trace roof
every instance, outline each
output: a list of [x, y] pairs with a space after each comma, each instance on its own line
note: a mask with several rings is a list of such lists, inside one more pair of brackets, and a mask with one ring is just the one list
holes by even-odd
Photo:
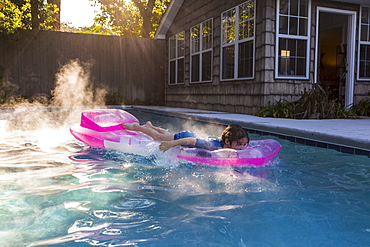
[[159, 26], [156, 32], [155, 37], [157, 39], [164, 39], [166, 38], [166, 34], [172, 23], [178, 12], [184, 1], [185, 0], [172, 0], [170, 3], [170, 4], [166, 11], [162, 17], [160, 21]]

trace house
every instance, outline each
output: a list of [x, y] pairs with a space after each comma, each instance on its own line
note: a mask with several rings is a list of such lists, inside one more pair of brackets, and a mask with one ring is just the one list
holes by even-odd
[[318, 82], [324, 87], [332, 99], [336, 99], [347, 107], [370, 94], [370, 0], [230, 0], [226, 1], [198, 0], [172, 0], [157, 29], [156, 39], [166, 39], [167, 53], [165, 100], [167, 106], [192, 108], [250, 114], [255, 112], [258, 107], [280, 99], [297, 100], [304, 89], [308, 89]]

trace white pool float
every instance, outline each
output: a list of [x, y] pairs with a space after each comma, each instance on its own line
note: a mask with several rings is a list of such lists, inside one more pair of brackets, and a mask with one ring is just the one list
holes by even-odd
[[[136, 123], [140, 124], [138, 119], [131, 114], [123, 110], [115, 109], [97, 109], [82, 112], [81, 117], [81, 123], [75, 125], [70, 128], [72, 135], [77, 139], [94, 148], [110, 149], [141, 155], [148, 155], [153, 146], [158, 146], [159, 142], [154, 140], [149, 136], [140, 132], [127, 130], [123, 129], [122, 124], [127, 123]], [[259, 167], [269, 165], [279, 152], [282, 146], [276, 140], [270, 139], [250, 141], [249, 146], [243, 150], [225, 149], [221, 149], [213, 151], [197, 148], [193, 148], [177, 147], [171, 148], [174, 152], [177, 158], [197, 163], [207, 164], [217, 166], [248, 166]]]

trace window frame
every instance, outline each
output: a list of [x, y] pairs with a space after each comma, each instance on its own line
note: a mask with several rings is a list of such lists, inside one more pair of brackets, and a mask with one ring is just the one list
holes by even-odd
[[[280, 4], [281, 0], [277, 0], [276, 4], [276, 35], [275, 58], [275, 79], [302, 79], [306, 80], [310, 78], [310, 69], [309, 71], [310, 63], [310, 55], [311, 39], [310, 41], [311, 33], [311, 0], [307, 0], [307, 17], [301, 16], [299, 12], [297, 16], [288, 14], [280, 14]], [[306, 51], [305, 58], [306, 62], [305, 67], [305, 76], [297, 75], [280, 75], [279, 72], [280, 43], [281, 39], [287, 40], [304, 41], [306, 42]], [[287, 16], [288, 19], [292, 16], [299, 19], [306, 19], [307, 23], [306, 25], [307, 35], [299, 35], [298, 31], [296, 35], [286, 34], [280, 34], [280, 16]], [[297, 31], [300, 27], [297, 23]], [[297, 64], [294, 65], [297, 67]], [[293, 0], [288, 0], [291, 1]]]
[[[221, 13], [221, 17], [220, 52], [220, 81], [224, 81], [247, 80], [254, 79], [255, 75], [255, 38], [256, 24], [255, 20], [256, 12], [256, 8], [255, 4], [257, 0], [250, 0], [242, 3]], [[253, 3], [253, 17], [246, 21], [253, 21], [253, 34], [251, 37], [245, 38], [240, 39], [240, 29], [239, 29], [241, 22], [239, 22], [240, 18], [240, 13], [239, 8], [243, 5], [250, 4], [248, 3]], [[252, 61], [251, 76], [245, 77], [239, 77], [239, 60], [240, 62], [239, 55], [239, 48], [241, 44], [246, 44], [252, 42], [252, 55], [251, 59]], [[225, 30], [223, 20], [223, 15], [235, 9], [235, 22], [233, 26], [235, 29], [235, 40], [230, 42], [224, 42], [224, 38], [228, 39], [227, 32], [225, 36]], [[234, 47], [233, 56], [234, 54], [233, 61], [233, 78], [224, 78], [224, 49], [229, 47]]]
[[[185, 84], [185, 42], [186, 40], [185, 35], [185, 31], [182, 31], [170, 37], [168, 41], [169, 42], [168, 51], [168, 81], [168, 85], [176, 85]], [[176, 74], [172, 75], [171, 63], [175, 63], [174, 73]], [[182, 61], [182, 75], [180, 75], [179, 66], [180, 61]], [[172, 80], [171, 76], [174, 76], [175, 81], [171, 84]], [[172, 45], [172, 39], [174, 39], [174, 47], [170, 45]], [[182, 76], [182, 81], [179, 82], [180, 76]], [[173, 50], [175, 54], [172, 55]], [[179, 41], [183, 41], [182, 43]]]
[[[212, 82], [213, 76], [213, 35], [214, 31], [213, 18], [210, 18], [198, 24], [191, 27], [190, 30], [190, 83], [201, 83]], [[210, 22], [211, 29], [210, 42], [210, 47], [204, 49], [203, 44], [205, 43], [203, 42], [204, 36], [202, 35], [202, 31], [204, 26], [207, 22]], [[203, 80], [203, 73], [205, 73], [205, 71], [203, 71], [203, 59], [205, 55], [205, 54], [209, 53], [210, 51], [210, 59], [211, 57], [210, 66], [210, 79], [208, 80]], [[199, 47], [198, 51], [194, 51], [193, 41], [195, 40], [193, 37], [193, 29], [198, 26], [199, 26]], [[196, 57], [194, 56], [199, 56], [198, 71], [198, 80], [193, 80], [193, 57]]]
[[[370, 77], [361, 77], [360, 71], [361, 65], [361, 46], [364, 45], [368, 46], [367, 50], [368, 49], [370, 49], [370, 20], [369, 21], [366, 25], [368, 26], [367, 37], [368, 41], [363, 41], [361, 40], [362, 32], [362, 24], [363, 26], [362, 19], [363, 8], [367, 8], [368, 10], [368, 18], [370, 19], [370, 6], [361, 6], [360, 11], [359, 22], [358, 45], [358, 49], [357, 68], [357, 80], [360, 81], [370, 81]], [[369, 56], [368, 60], [364, 60], [370, 62], [370, 58]], [[369, 68], [367, 69], [370, 69], [370, 65]]]

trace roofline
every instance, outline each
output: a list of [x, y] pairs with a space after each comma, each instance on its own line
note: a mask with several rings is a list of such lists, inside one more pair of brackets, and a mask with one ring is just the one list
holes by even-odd
[[167, 9], [161, 19], [159, 25], [155, 34], [155, 38], [158, 39], [165, 39], [166, 37], [167, 32], [169, 29], [172, 23], [178, 12], [184, 1], [185, 0], [172, 0], [170, 3], [169, 7]]

